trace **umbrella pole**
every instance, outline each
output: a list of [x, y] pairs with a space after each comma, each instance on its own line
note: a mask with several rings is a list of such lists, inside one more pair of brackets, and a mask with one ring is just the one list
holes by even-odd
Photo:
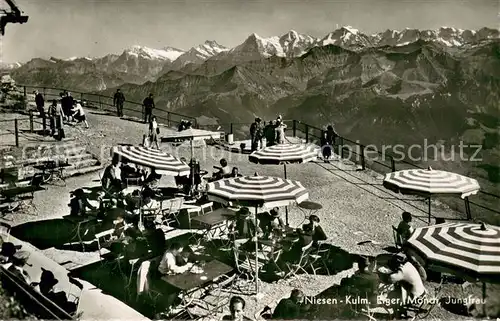
[[258, 252], [259, 254], [258, 241], [257, 230], [258, 226], [257, 217], [258, 212], [258, 208], [256, 205], [255, 210], [255, 216], [254, 220], [255, 228], [255, 238], [256, 236], [255, 243], [255, 250], [256, 248], [255, 256], [256, 254], [255, 263], [255, 271], [256, 289], [256, 297], [258, 297], [259, 291], [259, 287], [258, 268]]
[[483, 301], [482, 299], [483, 313], [485, 318], [487, 317], [486, 312], [486, 284], [484, 281], [482, 284], [482, 293]]
[[431, 220], [431, 196], [429, 196], [428, 213], [428, 223], [430, 226]]
[[194, 153], [193, 139], [192, 138], [190, 142], [191, 150], [191, 161], [190, 161], [192, 168], [191, 167], [192, 184], [191, 189], [191, 193], [194, 194], [195, 179], [194, 174], [194, 165], [193, 161]]
[[[285, 209], [286, 222], [286, 226], [289, 226], [288, 215], [288, 206], [286, 206]], [[287, 176], [286, 163], [282, 164], [284, 165], [284, 178], [287, 179]]]

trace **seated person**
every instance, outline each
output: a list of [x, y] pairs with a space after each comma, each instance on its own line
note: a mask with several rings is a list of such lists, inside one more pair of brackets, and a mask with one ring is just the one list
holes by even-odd
[[300, 319], [303, 317], [303, 313], [306, 309], [306, 305], [303, 304], [304, 293], [297, 289], [292, 290], [289, 298], [285, 298], [280, 300], [274, 311], [272, 315], [272, 319], [287, 320]]
[[92, 205], [89, 201], [83, 189], [80, 188], [71, 193], [72, 198], [69, 205], [71, 210], [70, 213], [71, 216], [85, 216], [87, 212], [88, 208], [90, 210], [97, 210], [97, 208]]
[[[388, 266], [392, 273], [385, 275], [381, 275], [383, 281], [397, 286], [395, 294], [404, 304], [407, 304], [407, 298], [410, 297], [415, 300], [416, 299], [422, 297], [427, 293], [422, 280], [416, 267], [410, 262], [398, 255], [394, 255], [388, 262]], [[402, 306], [396, 306], [396, 310]]]
[[237, 177], [241, 177], [244, 176], [239, 173], [239, 169], [237, 167], [233, 167], [231, 173], [230, 177], [233, 178]]
[[370, 270], [370, 260], [367, 258], [360, 258], [358, 261], [358, 270], [354, 275], [349, 278], [344, 278], [341, 282], [341, 287], [346, 289], [347, 294], [358, 297], [363, 298], [367, 298], [371, 302], [376, 303], [377, 299], [378, 289], [380, 281], [377, 273]]
[[219, 171], [213, 174], [213, 178], [214, 180], [218, 180], [226, 177], [230, 175], [231, 173], [231, 169], [229, 168], [227, 160], [223, 158], [220, 161], [221, 168], [213, 166], [219, 169]]
[[[255, 216], [251, 214], [250, 210], [246, 207], [242, 207], [236, 214], [235, 222], [231, 224], [230, 229], [234, 238], [235, 242], [235, 246], [238, 247], [242, 244], [247, 243], [260, 234], [262, 234], [261, 228], [255, 225]], [[249, 243], [248, 246], [252, 246]]]
[[[274, 264], [269, 269], [269, 271], [277, 273], [286, 272], [288, 269], [289, 264], [298, 264], [303, 254], [304, 248], [312, 246], [313, 241], [312, 236], [313, 232], [308, 225], [305, 225], [303, 230], [298, 229], [299, 239], [293, 243], [290, 249], [282, 253]], [[278, 270], [275, 269], [278, 268]]]
[[144, 223], [145, 230], [143, 234], [145, 236], [148, 246], [149, 250], [151, 250], [153, 256], [158, 256], [164, 253], [166, 247], [166, 243], [164, 231], [156, 227], [155, 223], [150, 220], [146, 220]]
[[1, 246], [0, 257], [0, 264], [2, 264], [11, 263], [14, 256], [21, 247], [22, 246], [17, 246], [15, 245], [11, 242], [3, 242]]
[[227, 315], [222, 318], [222, 320], [236, 321], [251, 320], [251, 319], [245, 316], [244, 317], [244, 312], [246, 303], [244, 299], [241, 297], [237, 296], [233, 296], [230, 300], [229, 305], [230, 315]]
[[31, 279], [28, 273], [24, 268], [30, 255], [30, 253], [26, 251], [17, 251], [17, 249], [10, 259], [8, 263], [3, 266], [9, 271], [28, 284], [31, 284]]
[[309, 218], [309, 223], [304, 225], [303, 230], [307, 224], [308, 228], [308, 229], [313, 231], [312, 233], [313, 243], [314, 241], [314, 246], [317, 246], [319, 241], [323, 241], [327, 240], [327, 237], [321, 226], [319, 225], [320, 221], [319, 217], [315, 215], [311, 215]]
[[284, 229], [285, 225], [280, 216], [279, 212], [279, 208], [275, 207], [269, 212], [265, 212], [258, 215], [259, 221], [259, 226], [262, 230], [264, 234], [265, 237], [270, 237], [272, 234], [273, 230], [278, 229]]
[[32, 285], [38, 285], [41, 294], [42, 294], [57, 305], [70, 314], [74, 313], [77, 308], [77, 304], [73, 302], [68, 301], [67, 295], [64, 291], [60, 291], [56, 292], [54, 286], [59, 282], [51, 271], [46, 270], [42, 268], [42, 274], [39, 283], [35, 283]]
[[158, 271], [163, 275], [181, 274], [186, 272], [193, 268], [193, 263], [187, 262], [182, 255], [183, 247], [178, 243], [173, 243], [169, 248], [164, 254], [158, 267]]
[[114, 156], [112, 160], [111, 164], [106, 167], [101, 180], [103, 189], [108, 193], [112, 194], [119, 191], [123, 190], [123, 184], [121, 178], [121, 170], [119, 166], [119, 157]]
[[402, 213], [402, 220], [399, 224], [397, 228], [397, 233], [402, 244], [406, 243], [406, 242], [414, 231], [413, 227], [409, 224], [412, 222], [412, 217], [411, 213], [405, 211], [405, 212]]
[[155, 169], [153, 168], [150, 173], [145, 180], [144, 183], [146, 185], [150, 188], [154, 190], [158, 188], [162, 175], [157, 173]]

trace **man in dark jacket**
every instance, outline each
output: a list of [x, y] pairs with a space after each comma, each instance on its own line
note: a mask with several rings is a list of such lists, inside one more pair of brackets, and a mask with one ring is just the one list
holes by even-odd
[[303, 317], [303, 313], [305, 309], [306, 305], [302, 303], [304, 296], [303, 292], [297, 289], [293, 289], [291, 293], [289, 298], [285, 298], [280, 301], [273, 312], [272, 319], [288, 320], [299, 319]]
[[73, 99], [71, 95], [67, 92], [64, 92], [62, 97], [61, 100], [61, 106], [64, 114], [67, 118], [70, 121], [72, 117]]
[[125, 99], [124, 94], [119, 90], [121, 89], [117, 89], [115, 95], [114, 93], [113, 103], [115, 107], [116, 105], [117, 111], [117, 116], [119, 117], [123, 117], [123, 106]]
[[251, 125], [250, 129], [251, 141], [251, 149], [252, 151], [256, 151], [258, 149], [259, 145], [258, 145], [260, 140], [261, 144], [261, 148], [262, 146], [262, 134], [261, 119], [259, 118], [255, 118], [255, 122]]
[[304, 225], [303, 228], [305, 230], [307, 229], [312, 231], [312, 237], [314, 244], [314, 246], [318, 246], [318, 242], [327, 240], [327, 238], [326, 234], [320, 225], [319, 226], [320, 221], [319, 217], [315, 215], [310, 215], [309, 219], [309, 223]]
[[37, 109], [39, 112], [41, 118], [44, 118], [45, 116], [45, 112], [44, 107], [45, 103], [44, 96], [40, 93], [37, 91], [35, 91], [35, 101]]
[[150, 93], [148, 97], [145, 98], [143, 102], [144, 112], [144, 122], [148, 123], [152, 120], [151, 119], [153, 113], [153, 109], [155, 108], [155, 105], [152, 92]]

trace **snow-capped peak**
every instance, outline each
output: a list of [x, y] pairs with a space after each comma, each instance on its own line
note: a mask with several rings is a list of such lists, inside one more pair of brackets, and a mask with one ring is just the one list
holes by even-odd
[[125, 53], [129, 55], [140, 57], [147, 59], [165, 60], [172, 61], [178, 58], [184, 52], [181, 50], [175, 48], [167, 47], [164, 49], [154, 49], [138, 45], [134, 45], [129, 49], [125, 50]]
[[348, 31], [353, 34], [358, 34], [359, 32], [359, 30], [354, 28], [350, 26], [344, 26], [340, 29], [344, 29]]
[[339, 46], [367, 46], [371, 43], [369, 38], [358, 30], [350, 26], [344, 26], [330, 33], [319, 42], [324, 46], [333, 44]]

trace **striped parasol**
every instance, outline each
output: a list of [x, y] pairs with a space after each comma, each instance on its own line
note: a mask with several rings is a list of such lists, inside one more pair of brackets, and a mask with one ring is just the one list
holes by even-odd
[[383, 184], [388, 189], [405, 194], [423, 195], [429, 199], [429, 223], [431, 215], [431, 204], [430, 199], [432, 195], [453, 194], [459, 194], [463, 199], [471, 195], [477, 194], [480, 189], [479, 183], [474, 179], [454, 173], [440, 170], [434, 170], [430, 167], [427, 169], [415, 169], [403, 170], [386, 174]]
[[[259, 207], [269, 208], [289, 205], [293, 203], [300, 203], [308, 198], [308, 193], [299, 181], [293, 181], [275, 177], [269, 177], [259, 176], [257, 173], [253, 176], [248, 176], [225, 179], [207, 184], [207, 193], [209, 200], [219, 202], [225, 204], [236, 204], [242, 206], [248, 206], [255, 207], [255, 226], [258, 226], [257, 221], [257, 213]], [[258, 238], [255, 242], [255, 252], [256, 250], [255, 263], [258, 267], [258, 254], [259, 249]], [[258, 284], [258, 269], [255, 270], [256, 289], [256, 293], [259, 293]]]
[[[249, 155], [249, 161], [253, 163], [262, 164], [274, 164], [276, 165], [283, 164], [284, 170], [284, 178], [287, 179], [287, 171], [286, 167], [287, 163], [304, 163], [316, 160], [320, 150], [316, 145], [294, 144], [280, 144], [266, 147]], [[286, 208], [286, 223], [288, 226], [288, 208]]]
[[275, 164], [298, 163], [303, 163], [316, 160], [319, 150], [318, 146], [299, 144], [279, 144], [264, 148], [249, 155], [249, 160], [254, 163], [263, 164]]
[[256, 176], [248, 176], [225, 179], [207, 184], [207, 193], [210, 200], [225, 204], [234, 203], [242, 206], [261, 207], [270, 208], [289, 205], [293, 203], [300, 203], [308, 198], [308, 193], [300, 182], [274, 177]]
[[160, 151], [160, 150], [153, 149], [140, 146], [132, 146], [127, 145], [123, 146], [115, 146], [112, 150], [112, 156], [114, 157], [118, 156], [122, 160], [133, 163], [137, 165], [146, 167], [153, 168], [160, 174], [169, 175], [178, 175], [182, 176], [190, 174], [190, 169], [188, 165], [171, 155]]
[[[458, 274], [464, 277], [485, 282], [496, 282], [500, 281], [500, 227], [460, 222], [462, 223], [446, 223], [427, 227], [417, 228], [408, 240], [408, 245], [417, 251], [427, 263], [430, 269]], [[483, 282], [483, 296], [485, 296], [485, 285]]]

